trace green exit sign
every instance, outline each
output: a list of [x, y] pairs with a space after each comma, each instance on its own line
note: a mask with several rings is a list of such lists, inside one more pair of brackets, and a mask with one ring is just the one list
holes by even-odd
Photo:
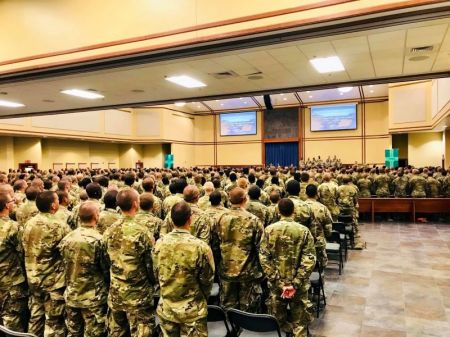
[[395, 148], [391, 149], [385, 149], [385, 166], [389, 168], [398, 167], [398, 160], [399, 152], [398, 148]]

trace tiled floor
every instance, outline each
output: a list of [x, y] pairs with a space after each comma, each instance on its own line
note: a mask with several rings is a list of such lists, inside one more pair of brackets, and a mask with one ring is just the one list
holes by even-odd
[[345, 265], [343, 274], [339, 276], [336, 270], [326, 270], [326, 279], [327, 307], [310, 327], [311, 333], [316, 337], [432, 337], [450, 337], [450, 224], [403, 224], [387, 222], [375, 224], [365, 224], [361, 226], [363, 239], [367, 242], [367, 249], [362, 251], [350, 251], [348, 261]]

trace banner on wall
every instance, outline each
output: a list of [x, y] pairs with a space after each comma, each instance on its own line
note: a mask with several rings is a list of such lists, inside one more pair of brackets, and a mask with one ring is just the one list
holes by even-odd
[[385, 166], [389, 168], [393, 168], [398, 167], [399, 163], [399, 149], [397, 148], [393, 148], [391, 149], [385, 149]]
[[165, 168], [169, 168], [172, 169], [174, 164], [174, 155], [172, 154], [167, 154], [165, 155], [164, 166]]

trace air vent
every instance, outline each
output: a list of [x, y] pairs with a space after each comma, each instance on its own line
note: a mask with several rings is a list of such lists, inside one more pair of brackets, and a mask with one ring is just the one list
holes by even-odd
[[410, 54], [420, 54], [432, 52], [434, 48], [433, 46], [423, 46], [419, 47], [412, 47], [410, 50]]
[[229, 78], [238, 77], [239, 75], [233, 71], [229, 70], [231, 71], [220, 72], [216, 73], [210, 73], [208, 74], [217, 79], [224, 79]]

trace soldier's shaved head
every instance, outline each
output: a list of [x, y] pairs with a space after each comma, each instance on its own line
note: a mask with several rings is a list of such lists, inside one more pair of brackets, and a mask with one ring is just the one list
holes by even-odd
[[135, 189], [126, 189], [121, 191], [120, 191], [117, 196], [117, 204], [121, 209], [123, 211], [127, 212], [131, 210], [132, 210], [133, 206], [134, 203], [139, 204], [139, 196]]
[[285, 198], [284, 198], [280, 200], [278, 204], [278, 208], [281, 215], [288, 217], [292, 215], [294, 211], [294, 204], [291, 199]]
[[14, 190], [12, 186], [8, 184], [1, 184], [0, 187], [0, 193], [7, 194], [8, 194], [12, 197], [14, 197]]
[[231, 204], [235, 205], [239, 205], [243, 203], [246, 199], [246, 191], [243, 189], [239, 187], [236, 187], [232, 189], [229, 194], [229, 197]]
[[190, 205], [183, 201], [180, 201], [173, 206], [171, 210], [171, 217], [173, 222], [176, 227], [182, 227], [187, 224], [191, 216], [191, 210]]
[[82, 203], [79, 209], [79, 216], [81, 223], [89, 224], [92, 223], [96, 223], [96, 220], [97, 222], [99, 216], [99, 212], [98, 205], [97, 205], [93, 202], [87, 201], [89, 202], [86, 202]]
[[192, 185], [189, 185], [185, 187], [183, 191], [183, 196], [185, 201], [191, 203], [195, 203], [197, 200], [198, 202], [199, 195], [199, 191], [197, 187]]
[[204, 185], [204, 188], [206, 193], [212, 193], [210, 192], [214, 191], [214, 187], [213, 183], [209, 181], [210, 182], [206, 182]]
[[242, 177], [237, 180], [237, 186], [243, 189], [247, 189], [248, 185], [248, 180], [246, 178]]
[[152, 210], [154, 203], [154, 198], [152, 194], [147, 192], [140, 195], [140, 208], [145, 211], [149, 211]]

